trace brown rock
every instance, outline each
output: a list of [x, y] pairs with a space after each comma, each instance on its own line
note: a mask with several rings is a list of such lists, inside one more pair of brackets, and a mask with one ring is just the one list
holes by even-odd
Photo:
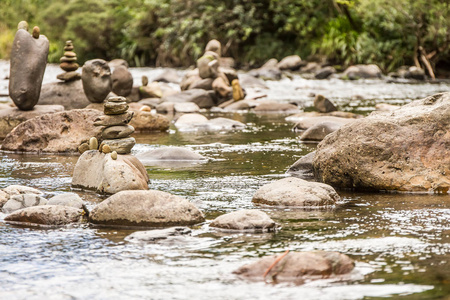
[[169, 119], [167, 117], [160, 114], [154, 114], [150, 112], [146, 111], [137, 111], [134, 118], [131, 120], [130, 125], [134, 127], [136, 131], [165, 131], [169, 129], [170, 123]]
[[39, 100], [39, 105], [63, 105], [66, 110], [85, 108], [91, 103], [87, 98], [84, 92], [82, 82], [81, 80], [73, 80], [75, 81], [59, 82], [54, 82], [42, 85], [42, 88]]
[[204, 221], [204, 215], [195, 206], [185, 199], [165, 192], [150, 190], [148, 191], [123, 191], [113, 195], [96, 206], [92, 211], [90, 215], [91, 222], [97, 224], [125, 226], [164, 227], [190, 225], [196, 224]]
[[107, 115], [117, 115], [126, 113], [129, 107], [127, 103], [128, 102], [118, 102], [108, 101], [104, 103], [104, 114]]
[[112, 139], [123, 138], [127, 137], [132, 134], [135, 130], [133, 126], [129, 125], [119, 125], [115, 126], [112, 126], [107, 128], [103, 130], [102, 134], [102, 138], [105, 139]]
[[119, 154], [129, 154], [136, 143], [136, 142], [135, 138], [131, 137], [126, 138], [116, 139], [111, 139], [103, 140], [101, 146], [100, 144], [100, 148], [101, 150], [104, 145], [108, 145], [110, 147], [111, 151], [115, 151]]
[[94, 124], [94, 126], [107, 126], [124, 125], [128, 124], [133, 117], [134, 116], [134, 112], [130, 111], [127, 112], [123, 114], [113, 115], [101, 115], [95, 119]]
[[63, 62], [60, 64], [60, 68], [67, 72], [76, 71], [79, 67], [80, 66], [76, 63], [70, 62]]
[[53, 205], [43, 205], [45, 206], [30, 207], [16, 211], [5, 217], [5, 221], [8, 223], [28, 225], [41, 225], [56, 226], [82, 222], [85, 218], [85, 213], [83, 209], [79, 209], [74, 207], [67, 206]]
[[2, 150], [26, 152], [74, 153], [78, 151], [78, 146], [92, 137], [100, 137], [102, 128], [93, 126], [94, 120], [102, 113], [94, 110], [70, 110], [36, 117], [18, 125], [5, 138], [2, 145]]
[[245, 265], [233, 272], [241, 277], [257, 281], [268, 281], [277, 283], [286, 282], [293, 282], [297, 284], [301, 284], [308, 280], [315, 280], [332, 277], [349, 273], [354, 269], [354, 262], [347, 255], [336, 252], [316, 251], [312, 252], [291, 252], [277, 256], [270, 256], [262, 258], [251, 264]]

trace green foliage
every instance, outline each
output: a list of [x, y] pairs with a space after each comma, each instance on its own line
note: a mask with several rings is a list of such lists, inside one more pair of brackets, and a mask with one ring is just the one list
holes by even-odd
[[121, 57], [127, 60], [131, 65], [184, 66], [192, 65], [203, 53], [206, 43], [212, 39], [218, 39], [222, 44], [223, 56], [233, 56], [240, 65], [259, 65], [273, 57], [280, 59], [287, 55], [297, 54], [304, 58], [314, 55], [336, 64], [374, 63], [386, 70], [392, 70], [404, 64], [422, 64], [417, 55], [420, 48], [433, 65], [443, 60], [450, 61], [450, 8], [447, 0], [297, 0], [230, 0], [224, 1], [198, 0], [0, 0], [0, 57], [7, 57], [18, 21], [27, 20], [32, 28], [36, 23], [51, 42], [49, 61], [58, 62], [65, 40], [73, 40], [80, 64], [91, 58], [111, 59]]

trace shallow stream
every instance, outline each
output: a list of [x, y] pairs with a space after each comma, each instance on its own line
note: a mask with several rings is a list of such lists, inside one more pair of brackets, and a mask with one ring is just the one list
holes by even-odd
[[[138, 143], [133, 150], [133, 154], [163, 146], [185, 146], [209, 158], [208, 162], [194, 165], [164, 165], [147, 167], [151, 189], [166, 191], [186, 198], [197, 205], [206, 215], [207, 222], [193, 227], [192, 237], [180, 243], [139, 244], [127, 242], [124, 238], [134, 231], [92, 227], [88, 225], [51, 229], [26, 228], [5, 224], [0, 212], [0, 299], [373, 299], [390, 297], [404, 299], [440, 299], [450, 295], [450, 195], [435, 195], [360, 193], [337, 190], [343, 201], [334, 209], [325, 211], [258, 207], [252, 204], [251, 199], [256, 190], [264, 184], [285, 177], [287, 168], [299, 158], [315, 149], [315, 143], [303, 143], [298, 140], [300, 133], [290, 130], [293, 124], [285, 121], [286, 115], [275, 114], [225, 113], [203, 111], [207, 117], [225, 116], [248, 124], [247, 130], [231, 132], [178, 132], [173, 125], [168, 133], [133, 134]], [[442, 91], [450, 91], [450, 83], [388, 83], [384, 80], [360, 81], [310, 80], [294, 75], [277, 82], [267, 82], [269, 89], [264, 91], [270, 99], [300, 103], [307, 110], [313, 103], [309, 93], [321, 93], [337, 103], [340, 109], [366, 114], [373, 110], [376, 103], [404, 104]], [[282, 253], [288, 249], [295, 251], [320, 250], [338, 251], [348, 255], [356, 261], [356, 268], [348, 281], [319, 280], [299, 286], [283, 284], [275, 285], [243, 281], [232, 274], [233, 270], [262, 256]], [[71, 191], [71, 178], [77, 156], [0, 153], [0, 189], [16, 183], [37, 188], [50, 195]], [[207, 225], [217, 216], [227, 212], [255, 208], [262, 209], [283, 228], [276, 233], [250, 234], [216, 232]], [[91, 209], [106, 197], [92, 192], [75, 190]], [[0, 95], [7, 92], [8, 63], [0, 60]], [[151, 81], [162, 69], [131, 69], [137, 83], [144, 73]], [[57, 66], [48, 66], [44, 82], [52, 82], [59, 72]], [[0, 101], [7, 101], [7, 97], [0, 97]]]

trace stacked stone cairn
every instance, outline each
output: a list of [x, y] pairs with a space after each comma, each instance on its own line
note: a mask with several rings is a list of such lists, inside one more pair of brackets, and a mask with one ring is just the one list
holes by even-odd
[[64, 56], [60, 58], [60, 68], [64, 70], [66, 72], [61, 74], [57, 75], [57, 79], [67, 82], [81, 79], [81, 75], [77, 72], [76, 71], [79, 67], [78, 63], [76, 62], [77, 60], [76, 53], [72, 50], [74, 50], [74, 47], [72, 41], [68, 40], [65, 45], [64, 50]]

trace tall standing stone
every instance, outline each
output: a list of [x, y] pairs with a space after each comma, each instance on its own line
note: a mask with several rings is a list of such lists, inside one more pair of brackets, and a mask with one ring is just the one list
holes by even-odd
[[90, 60], [85, 63], [82, 69], [82, 73], [81, 77], [84, 91], [89, 101], [93, 103], [102, 103], [110, 92], [112, 88], [111, 71], [109, 66], [107, 62], [101, 59], [93, 59], [95, 60]]
[[[25, 29], [18, 29], [14, 39], [11, 53], [10, 68], [9, 95], [17, 107], [22, 110], [32, 110], [37, 103], [39, 99], [43, 78], [46, 66], [49, 49], [49, 41], [44, 35], [40, 35], [40, 29], [36, 26], [33, 30], [33, 34], [28, 33]], [[21, 21], [19, 28], [26, 28]]]

